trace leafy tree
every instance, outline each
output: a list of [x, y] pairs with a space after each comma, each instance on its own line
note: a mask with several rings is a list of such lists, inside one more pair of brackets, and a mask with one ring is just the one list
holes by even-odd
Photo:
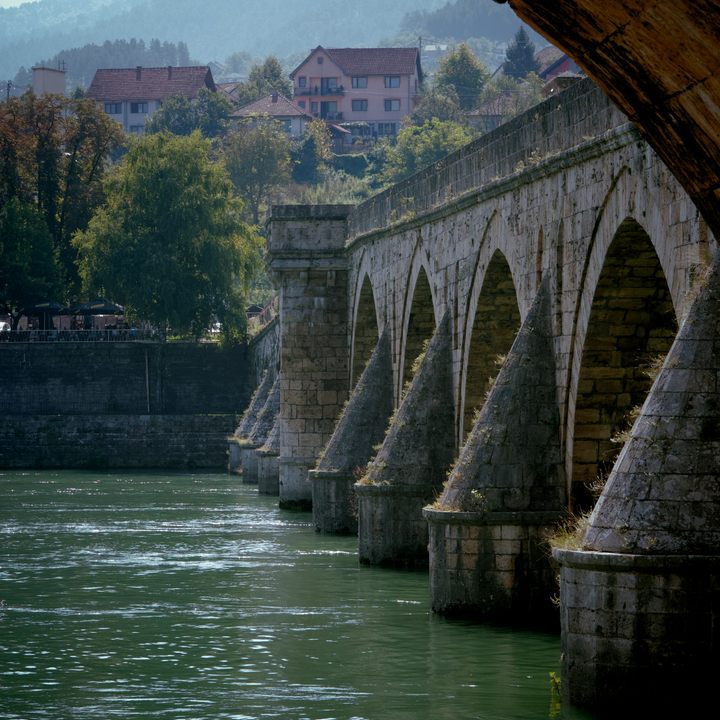
[[210, 142], [196, 132], [185, 138], [162, 132], [138, 140], [108, 180], [106, 203], [96, 212], [86, 230], [77, 234], [74, 241], [79, 253], [80, 272], [87, 291], [106, 295], [123, 304], [139, 318], [155, 323], [163, 330], [200, 334], [216, 316], [228, 333], [243, 328], [247, 287], [259, 263], [260, 239], [241, 221], [242, 205], [232, 194], [232, 186], [222, 166], [209, 160]]
[[146, 133], [169, 132], [176, 135], [188, 136], [197, 128], [197, 114], [196, 109], [190, 99], [186, 95], [178, 94], [166, 98], [162, 105], [151, 117], [147, 122], [145, 128]]
[[33, 206], [44, 222], [52, 242], [52, 249], [59, 262], [64, 281], [66, 299], [77, 290], [78, 278], [75, 264], [76, 254], [70, 240], [74, 232], [85, 227], [94, 209], [102, 200], [102, 177], [107, 166], [109, 155], [119, 147], [123, 140], [121, 127], [109, 118], [93, 101], [85, 99], [68, 99], [57, 96], [35, 97], [30, 93], [0, 105], [0, 207], [14, 199], [22, 205]]
[[530, 39], [525, 29], [521, 26], [506, 51], [506, 61], [503, 68], [506, 75], [516, 79], [524, 79], [530, 72], [537, 73], [540, 67], [539, 63], [535, 57], [535, 45]]
[[247, 204], [254, 224], [258, 224], [261, 205], [265, 202], [272, 191], [287, 182], [290, 176], [290, 142], [280, 123], [268, 120], [261, 120], [253, 127], [245, 126], [228, 136], [224, 152], [225, 162], [229, 175], [239, 195]]
[[435, 86], [423, 92], [412, 113], [411, 118], [414, 124], [421, 125], [425, 122], [434, 118], [445, 121], [452, 121], [462, 124], [465, 119], [460, 106], [459, 98], [454, 86]]
[[332, 156], [331, 136], [326, 123], [321, 120], [312, 120], [306, 124], [303, 138], [293, 146], [292, 153], [293, 167], [292, 172], [295, 182], [316, 183], [320, 181], [328, 163]]
[[469, 132], [463, 127], [453, 122], [434, 119], [426, 122], [421, 126], [410, 126], [402, 129], [398, 134], [396, 144], [387, 148], [383, 173], [385, 181], [392, 183], [398, 182], [468, 143], [471, 139]]
[[506, 41], [511, 35], [518, 18], [509, 6], [474, 0], [454, 0], [454, 2], [449, 1], [434, 10], [417, 10], [406, 14], [400, 27], [416, 36], [420, 34], [437, 38], [449, 38], [464, 40], [471, 38], [486, 37], [498, 41]]
[[276, 92], [289, 98], [292, 93], [292, 85], [276, 56], [268, 56], [262, 64], [253, 66], [246, 82], [239, 85], [236, 91], [239, 106], [246, 105], [270, 94]]
[[253, 59], [252, 55], [250, 53], [243, 51], [238, 51], [227, 57], [224, 64], [227, 72], [232, 74], [243, 75], [249, 74], [250, 68], [252, 67]]
[[459, 99], [460, 107], [465, 110], [471, 109], [476, 103], [489, 76], [485, 66], [479, 61], [466, 44], [463, 43], [442, 59], [436, 78], [436, 87], [446, 88], [451, 87], [455, 90]]
[[206, 88], [200, 88], [196, 102], [198, 121], [198, 128], [205, 137], [216, 137], [224, 135], [227, 130], [233, 107], [229, 100], [221, 92], [214, 92]]
[[527, 110], [542, 101], [541, 90], [543, 86], [543, 82], [536, 73], [529, 73], [524, 80], [519, 81], [507, 75], [499, 75], [489, 82], [483, 91], [482, 102], [490, 102], [504, 96], [510, 98], [501, 104], [508, 112], [503, 120], [507, 120]]
[[35, 205], [23, 202], [16, 198], [12, 198], [0, 210], [0, 300], [10, 311], [16, 324], [19, 317], [19, 311], [24, 307], [58, 297], [61, 289], [60, 272], [48, 227]]
[[151, 117], [146, 126], [146, 132], [153, 133], [166, 131], [178, 135], [189, 135], [194, 131], [199, 129], [205, 137], [215, 137], [225, 134], [232, 109], [230, 102], [222, 95], [207, 88], [202, 88], [194, 101], [183, 95], [175, 95], [166, 99], [160, 109]]

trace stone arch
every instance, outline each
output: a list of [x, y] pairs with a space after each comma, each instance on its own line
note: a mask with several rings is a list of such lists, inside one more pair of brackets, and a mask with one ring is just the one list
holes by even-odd
[[515, 284], [509, 264], [501, 250], [495, 249], [487, 263], [478, 264], [472, 286], [464, 335], [461, 406], [459, 425], [459, 439], [463, 440], [472, 427], [472, 416], [477, 409], [481, 408], [491, 380], [499, 370], [500, 358], [507, 354], [520, 327], [521, 319]]
[[661, 260], [647, 232], [634, 218], [626, 217], [618, 226], [607, 248], [595, 282], [583, 288], [583, 301], [592, 286], [592, 304], [582, 305], [580, 317], [585, 320], [581, 346], [578, 327], [573, 368], [576, 381], [571, 387], [573, 413], [568, 428], [568, 450], [571, 462], [570, 489], [571, 506], [578, 510], [588, 509], [594, 503], [589, 485], [600, 482], [609, 472], [622, 446], [622, 433], [632, 424], [633, 409], [642, 404], [652, 384], [652, 365], [669, 350], [677, 330], [676, 311]]
[[[573, 460], [575, 408], [583, 346], [587, 330], [592, 302], [608, 250], [623, 219], [644, 217], [648, 219], [646, 230], [659, 258], [664, 277], [672, 279], [669, 283], [676, 311], [682, 305], [685, 289], [675, 270], [670, 243], [661, 242], [664, 230], [668, 227], [667, 206], [660, 207], [652, 194], [635, 192], [642, 174], [632, 172], [629, 166], [623, 165], [612, 178], [596, 217], [587, 252], [580, 273], [572, 323], [570, 353], [568, 357], [562, 429], [565, 451], [565, 468], [568, 485], [568, 498], [572, 501], [571, 485], [573, 474]], [[563, 250], [570, 239], [561, 235], [559, 239]], [[641, 208], [637, 205], [643, 198], [646, 202]], [[557, 330], [561, 330], [562, 321], [559, 317]], [[563, 275], [562, 265], [559, 269], [559, 280]]]
[[365, 271], [360, 274], [355, 294], [352, 343], [351, 348], [351, 372], [351, 391], [357, 382], [375, 347], [379, 336], [379, 327], [375, 295], [369, 273]]
[[412, 368], [415, 360], [421, 354], [424, 345], [432, 336], [439, 320], [435, 305], [435, 298], [430, 278], [429, 265], [426, 253], [418, 242], [415, 252], [405, 296], [403, 316], [403, 327], [400, 357], [398, 365], [398, 399], [402, 396], [403, 388], [408, 381], [412, 379]]

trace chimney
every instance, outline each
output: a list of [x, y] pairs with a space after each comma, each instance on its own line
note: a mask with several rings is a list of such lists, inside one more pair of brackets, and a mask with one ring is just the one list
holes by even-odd
[[136, 80], [140, 80], [141, 78], [142, 66], [138, 65], [137, 67], [136, 65]]
[[172, 79], [172, 66], [170, 65], [167, 66], [168, 74], [168, 78], [169, 80]]
[[271, 98], [272, 103], [277, 103], [278, 101], [278, 94], [277, 92], [273, 92]]

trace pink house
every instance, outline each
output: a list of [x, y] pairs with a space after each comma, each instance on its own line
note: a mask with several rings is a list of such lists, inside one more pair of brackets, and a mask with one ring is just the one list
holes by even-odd
[[334, 123], [351, 124], [353, 135], [374, 137], [397, 134], [402, 119], [412, 112], [423, 79], [418, 48], [351, 48], [329, 49], [318, 46], [290, 75], [294, 85], [294, 103], [311, 115]]

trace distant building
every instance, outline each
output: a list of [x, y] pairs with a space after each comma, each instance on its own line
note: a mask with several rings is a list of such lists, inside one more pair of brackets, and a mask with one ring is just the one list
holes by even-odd
[[547, 46], [536, 53], [535, 57], [540, 66], [538, 72], [539, 77], [547, 82], [560, 75], [581, 77], [584, 73], [574, 60], [561, 50], [553, 46]]
[[43, 67], [32, 67], [32, 89], [34, 94], [38, 96], [50, 94], [64, 95], [66, 87], [65, 70], [54, 69]]
[[351, 123], [355, 135], [376, 137], [396, 134], [403, 119], [412, 113], [423, 79], [419, 50], [415, 48], [352, 48], [328, 49], [318, 46], [290, 75], [294, 85], [294, 101], [300, 109], [315, 117], [334, 123]]
[[122, 125], [126, 132], [143, 134], [146, 122], [160, 107], [165, 99], [174, 95], [182, 95], [193, 100], [203, 87], [216, 91], [212, 73], [208, 66], [144, 68], [139, 66], [135, 68], [98, 69], [87, 92], [87, 97], [93, 99], [115, 120]]
[[294, 138], [301, 137], [304, 133], [306, 123], [314, 118], [290, 100], [276, 92], [242, 107], [232, 113], [232, 118], [245, 121], [251, 124], [256, 124], [264, 119], [279, 121], [288, 135]]

